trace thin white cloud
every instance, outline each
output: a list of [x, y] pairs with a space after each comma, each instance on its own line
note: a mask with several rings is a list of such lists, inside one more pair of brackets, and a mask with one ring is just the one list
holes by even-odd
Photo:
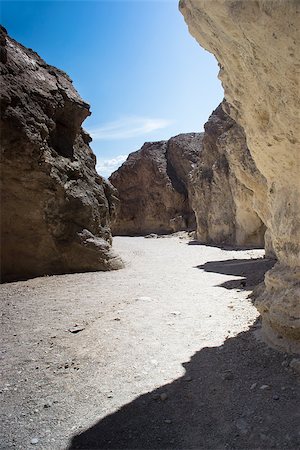
[[88, 132], [92, 136], [93, 140], [118, 140], [131, 138], [144, 135], [160, 129], [163, 129], [167, 127], [171, 124], [171, 121], [164, 119], [152, 118], [138, 117], [132, 116], [130, 117], [126, 117], [115, 121], [109, 122], [104, 124], [99, 127], [89, 129]]
[[121, 165], [127, 158], [128, 155], [120, 155], [116, 157], [111, 159], [98, 159], [96, 169], [99, 174], [107, 178], [111, 175], [111, 173], [118, 169]]

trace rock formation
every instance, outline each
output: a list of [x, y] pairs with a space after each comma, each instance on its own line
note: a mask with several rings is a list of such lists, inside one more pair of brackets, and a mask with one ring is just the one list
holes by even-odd
[[247, 147], [245, 135], [241, 127], [225, 113], [226, 102], [222, 102], [212, 114], [204, 127], [205, 131], [202, 144], [202, 153], [195, 168], [192, 172], [190, 185], [192, 204], [197, 219], [197, 230], [196, 237], [201, 242], [217, 244], [231, 244], [237, 246], [247, 245], [260, 247], [264, 246], [265, 223], [264, 216], [261, 212], [263, 208], [255, 203], [254, 190], [260, 193], [259, 200], [263, 195], [266, 199], [266, 182], [256, 168]]
[[1, 92], [1, 174], [2, 181], [1, 200], [1, 273], [3, 281], [16, 280], [40, 275], [82, 271], [117, 269], [123, 264], [111, 249], [110, 215], [115, 211], [115, 189], [95, 172], [95, 157], [89, 146], [90, 137], [81, 127], [82, 122], [90, 114], [88, 105], [79, 96], [74, 88], [70, 79], [65, 73], [47, 64], [33, 51], [24, 47], [9, 37], [5, 29], [1, 28], [0, 42]]
[[262, 313], [264, 337], [277, 346], [290, 351], [299, 351], [300, 343], [300, 168], [299, 141], [300, 132], [299, 107], [299, 70], [300, 64], [299, 51], [299, 30], [300, 4], [298, 0], [278, 0], [274, 2], [267, 0], [246, 1], [242, 0], [181, 0], [180, 7], [191, 33], [203, 47], [214, 54], [219, 62], [220, 70], [219, 76], [222, 82], [231, 117], [245, 130], [248, 147], [258, 169], [267, 181], [267, 208], [269, 212], [266, 224], [270, 234], [278, 262], [266, 275], [264, 288], [260, 290], [256, 303], [258, 310]]
[[117, 235], [142, 235], [150, 233], [162, 234], [195, 228], [195, 218], [190, 204], [189, 193], [189, 174], [197, 160], [201, 151], [202, 133], [190, 133], [176, 136], [167, 141], [145, 143], [141, 149], [131, 154], [119, 169], [111, 175], [110, 181], [118, 190], [120, 201], [120, 208], [112, 226], [113, 233]]

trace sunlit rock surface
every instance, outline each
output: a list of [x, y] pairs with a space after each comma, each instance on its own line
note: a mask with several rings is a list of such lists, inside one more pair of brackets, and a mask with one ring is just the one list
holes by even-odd
[[220, 65], [220, 78], [224, 87], [226, 99], [230, 105], [230, 116], [245, 129], [248, 147], [258, 169], [267, 181], [267, 210], [267, 225], [278, 261], [277, 265], [266, 275], [265, 286], [260, 292], [256, 304], [262, 315], [265, 338], [275, 345], [292, 352], [299, 351], [300, 335], [300, 160], [299, 149], [300, 124], [299, 111], [299, 74], [300, 62], [299, 37], [300, 4], [298, 0], [278, 0], [273, 2], [268, 0], [249, 1], [239, 0], [182, 0], [179, 5], [191, 33], [203, 47], [215, 55]]
[[111, 251], [110, 215], [115, 211], [115, 189], [95, 172], [95, 157], [89, 146], [90, 137], [81, 127], [82, 121], [90, 115], [89, 106], [80, 97], [74, 88], [70, 79], [65, 73], [45, 63], [35, 52], [26, 48], [9, 37], [2, 27], [0, 40], [1, 98], [1, 177], [2, 181], [1, 198], [1, 271], [2, 281], [16, 280], [40, 275], [82, 271], [116, 269], [122, 266], [120, 259]]
[[[266, 182], [256, 168], [247, 147], [245, 135], [242, 128], [225, 113], [226, 102], [222, 103], [211, 115], [204, 127], [205, 131], [202, 144], [202, 152], [197, 164], [191, 175], [190, 187], [191, 191], [192, 205], [195, 212], [197, 223], [197, 239], [202, 242], [216, 244], [230, 244], [236, 246], [243, 246], [264, 247], [265, 223], [263, 212], [264, 206], [259, 204], [266, 195]], [[254, 191], [257, 191], [259, 202], [255, 198]]]

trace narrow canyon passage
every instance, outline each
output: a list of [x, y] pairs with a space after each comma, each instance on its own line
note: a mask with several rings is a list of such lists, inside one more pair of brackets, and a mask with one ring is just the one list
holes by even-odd
[[35, 445], [38, 449], [89, 448], [237, 448], [296, 448], [299, 444], [298, 416], [290, 417], [290, 411], [297, 411], [299, 399], [299, 386], [289, 365], [291, 357], [268, 348], [254, 336], [259, 325], [257, 311], [247, 297], [253, 285], [263, 279], [263, 274], [273, 264], [261, 258], [264, 250], [224, 250], [215, 247], [192, 245], [186, 238], [170, 237], [155, 239], [116, 237], [113, 245], [126, 263], [125, 269], [111, 272], [100, 272], [44, 277], [21, 282], [3, 284], [0, 288], [3, 299], [1, 345], [2, 381], [1, 394], [3, 418], [1, 448], [28, 449]]

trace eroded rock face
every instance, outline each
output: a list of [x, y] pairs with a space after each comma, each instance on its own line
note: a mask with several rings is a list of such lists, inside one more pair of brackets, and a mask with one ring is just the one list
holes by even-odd
[[237, 125], [235, 121], [229, 117], [223, 109], [227, 107], [224, 101], [212, 114], [204, 127], [205, 131], [202, 145], [203, 149], [197, 165], [191, 175], [190, 187], [191, 191], [192, 205], [196, 215], [197, 225], [197, 239], [202, 242], [217, 244], [229, 244], [240, 246], [247, 245], [259, 247], [264, 247], [264, 236], [266, 228], [262, 219], [263, 214], [258, 214], [262, 211], [256, 211], [253, 188], [262, 196], [266, 194], [266, 182], [257, 170], [248, 150], [244, 133], [241, 127]]
[[16, 280], [40, 275], [82, 271], [118, 269], [122, 265], [121, 260], [111, 251], [110, 215], [114, 213], [115, 205], [115, 189], [95, 172], [95, 157], [89, 146], [90, 137], [80, 126], [89, 113], [89, 106], [80, 98], [68, 76], [63, 72], [47, 64], [33, 51], [24, 47], [9, 37], [2, 27], [0, 41], [1, 93], [1, 175], [2, 180], [1, 199], [1, 273], [3, 281]]
[[180, 135], [165, 141], [146, 143], [139, 151], [132, 153], [118, 170], [111, 175], [110, 181], [118, 190], [120, 201], [120, 207], [117, 215], [112, 225], [113, 233], [117, 235], [142, 235], [150, 233], [156, 233], [160, 234], [194, 229], [195, 225], [195, 218], [191, 206], [188, 192], [189, 174], [197, 160], [201, 151], [202, 133], [190, 133]]
[[300, 167], [299, 144], [300, 129], [299, 110], [299, 70], [300, 64], [299, 45], [300, 31], [299, 27], [300, 7], [298, 0], [280, 0], [273, 2], [266, 0], [251, 1], [237, 0], [181, 0], [180, 7], [191, 33], [202, 46], [214, 54], [219, 61], [220, 69], [219, 76], [222, 82], [230, 109], [230, 114], [245, 130], [248, 147], [258, 169], [267, 181], [267, 226], [269, 230], [278, 262], [272, 270], [267, 273], [265, 280], [265, 287], [261, 290], [256, 302], [257, 307], [262, 314], [265, 337], [275, 345], [290, 351], [299, 351], [300, 335], [300, 183], [299, 179]]

